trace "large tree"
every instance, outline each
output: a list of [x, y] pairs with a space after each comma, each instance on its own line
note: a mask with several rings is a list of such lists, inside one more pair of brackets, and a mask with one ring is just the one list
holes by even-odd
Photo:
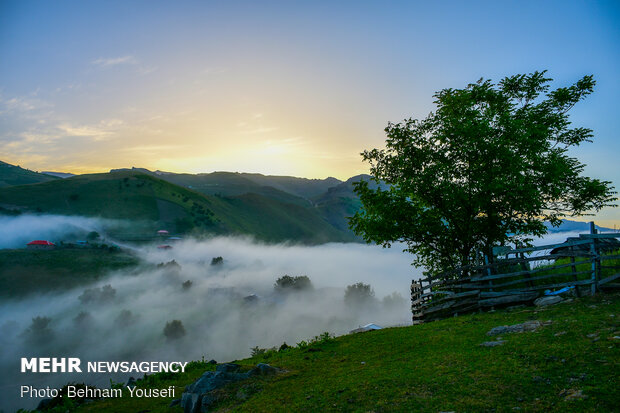
[[386, 148], [362, 152], [364, 160], [369, 162], [374, 179], [389, 184], [389, 190], [371, 189], [366, 182], [358, 182], [355, 189], [364, 207], [350, 219], [351, 228], [366, 240], [387, 246], [396, 241], [406, 242], [409, 251], [415, 254], [415, 263], [426, 267], [431, 274], [458, 266], [470, 264], [482, 254], [489, 256], [493, 246], [511, 243], [528, 244], [532, 237], [546, 234], [545, 220], [558, 226], [561, 218], [579, 216], [612, 205], [616, 198], [610, 182], [582, 176], [584, 165], [568, 154], [569, 148], [591, 141], [593, 134], [590, 129], [570, 126], [568, 111], [578, 102], [593, 91], [595, 83], [592, 76], [585, 76], [571, 86], [549, 91], [550, 80], [543, 71], [530, 74], [506, 77], [497, 84], [482, 79], [462, 89], [445, 89], [435, 94], [436, 110], [423, 120], [409, 119], [397, 124], [389, 123], [385, 131], [387, 135]]

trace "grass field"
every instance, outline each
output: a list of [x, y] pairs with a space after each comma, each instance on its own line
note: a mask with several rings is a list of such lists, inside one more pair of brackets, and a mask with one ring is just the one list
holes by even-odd
[[[392, 328], [329, 339], [280, 351], [272, 351], [238, 362], [248, 369], [262, 361], [288, 371], [271, 378], [257, 378], [231, 384], [218, 392], [215, 411], [238, 412], [298, 412], [346, 411], [373, 412], [413, 411], [498, 412], [526, 411], [531, 412], [607, 412], [618, 411], [620, 355], [620, 293], [581, 298], [549, 307], [537, 308], [531, 307], [458, 317], [410, 327]], [[125, 397], [99, 401], [79, 407], [78, 412], [182, 412], [179, 407], [169, 408], [170, 398], [135, 399]], [[138, 387], [164, 388], [170, 385], [176, 386], [178, 398], [184, 387], [213, 366], [194, 362], [187, 373], [176, 375], [155, 375], [139, 382]], [[485, 335], [493, 327], [524, 322], [537, 319], [545, 324], [534, 332], [503, 334], [504, 345], [484, 348], [481, 343], [499, 338]]]
[[51, 292], [62, 291], [74, 287], [91, 283], [110, 271], [130, 268], [139, 264], [138, 258], [126, 252], [118, 251], [111, 251], [107, 249], [67, 249], [45, 250], [15, 249], [0, 249], [0, 299], [19, 298], [32, 293]]

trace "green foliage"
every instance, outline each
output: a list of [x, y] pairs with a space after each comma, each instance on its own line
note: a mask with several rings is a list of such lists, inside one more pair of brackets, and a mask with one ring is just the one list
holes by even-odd
[[252, 348], [251, 349], [251, 357], [259, 357], [259, 355], [262, 359], [266, 360], [272, 357], [278, 351], [276, 347], [273, 347], [268, 349], [262, 348], [258, 348], [260, 347], [256, 346]]
[[86, 249], [77, 249], [33, 250], [28, 249], [0, 250], [0, 297], [10, 297], [14, 298], [41, 291], [49, 292], [63, 290], [89, 284], [111, 271], [133, 268], [139, 264], [138, 258], [126, 252], [106, 249]]
[[100, 238], [100, 234], [99, 233], [95, 231], [92, 231], [88, 233], [86, 237], [87, 240], [90, 241], [98, 240]]
[[385, 309], [390, 310], [399, 310], [407, 307], [408, 302], [401, 294], [397, 292], [393, 292], [392, 294], [385, 296], [382, 300], [382, 304]]
[[33, 318], [30, 326], [22, 333], [22, 337], [32, 344], [39, 345], [44, 345], [50, 342], [54, 337], [54, 333], [50, 326], [52, 319], [48, 317], [42, 316], [38, 316]]
[[164, 328], [163, 333], [166, 338], [170, 340], [174, 340], [179, 339], [186, 335], [186, 331], [183, 324], [180, 320], [174, 320], [170, 322], [167, 322]]
[[274, 287], [275, 290], [281, 292], [300, 291], [304, 291], [313, 290], [313, 286], [309, 277], [305, 275], [301, 276], [294, 276], [284, 275], [276, 280]]
[[109, 284], [99, 287], [90, 288], [86, 289], [78, 298], [82, 304], [97, 303], [107, 303], [113, 300], [116, 294], [116, 290]]
[[224, 261], [223, 258], [224, 257], [219, 256], [217, 257], [212, 258], [210, 266], [211, 265], [213, 266], [222, 265]]
[[374, 291], [369, 284], [359, 282], [352, 285], [347, 286], [344, 296], [344, 300], [347, 305], [354, 306], [366, 306], [374, 302], [375, 298], [375, 294]]
[[584, 165], [567, 154], [571, 148], [590, 141], [593, 135], [591, 130], [581, 127], [571, 128], [567, 112], [578, 102], [593, 91], [595, 83], [592, 76], [586, 76], [570, 87], [549, 91], [549, 80], [543, 71], [531, 74], [507, 77], [495, 85], [489, 80], [480, 80], [462, 89], [445, 89], [435, 94], [436, 111], [423, 120], [409, 119], [397, 124], [389, 123], [385, 130], [387, 135], [386, 150], [375, 149], [362, 153], [364, 160], [370, 163], [373, 177], [390, 185], [389, 190], [373, 189], [364, 181], [355, 186], [364, 207], [350, 221], [352, 229], [367, 241], [387, 246], [396, 241], [406, 242], [409, 251], [415, 254], [414, 262], [435, 273], [457, 266], [473, 263], [481, 253], [488, 255], [492, 246], [513, 242], [528, 243], [532, 237], [546, 234], [545, 219], [558, 226], [562, 217], [586, 215], [590, 211], [612, 205], [616, 198], [610, 182], [582, 176]]

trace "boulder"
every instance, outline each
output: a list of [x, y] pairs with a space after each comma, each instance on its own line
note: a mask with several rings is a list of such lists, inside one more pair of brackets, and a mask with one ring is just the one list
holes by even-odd
[[237, 364], [231, 363], [225, 363], [217, 366], [216, 369], [217, 372], [234, 373], [238, 372], [240, 370], [241, 366]]
[[499, 340], [497, 341], [490, 341], [481, 343], [480, 346], [489, 347], [493, 347], [502, 345], [506, 342], [503, 340]]
[[556, 304], [564, 300], [559, 296], [545, 296], [543, 297], [537, 298], [533, 303], [537, 306], [544, 306]]
[[266, 376], [276, 374], [281, 370], [267, 364], [261, 363], [247, 373], [239, 373], [241, 366], [233, 363], [224, 363], [216, 367], [216, 371], [206, 371], [201, 377], [191, 384], [186, 387], [181, 399], [180, 404], [185, 413], [200, 413], [207, 412], [213, 403], [217, 401], [217, 397], [213, 391], [230, 383], [246, 379], [253, 376]]
[[511, 333], [534, 331], [538, 329], [542, 325], [539, 321], [533, 320], [522, 323], [508, 326], [499, 326], [494, 328], [485, 333], [489, 336], [494, 336], [502, 334]]
[[270, 364], [259, 363], [256, 367], [249, 371], [249, 375], [252, 376], [262, 376], [273, 375], [277, 374], [280, 370], [276, 368], [269, 365]]

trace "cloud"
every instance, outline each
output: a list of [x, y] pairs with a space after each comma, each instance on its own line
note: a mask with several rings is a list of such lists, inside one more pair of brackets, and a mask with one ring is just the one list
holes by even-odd
[[[29, 115], [33, 112], [51, 108], [52, 104], [36, 97], [28, 97], [18, 96], [7, 98], [0, 96], [0, 114], [8, 114], [17, 115], [15, 114]], [[31, 95], [36, 96], [36, 92]]]
[[101, 67], [107, 67], [120, 65], [125, 64], [137, 64], [137, 59], [133, 56], [127, 55], [125, 56], [109, 58], [99, 58], [92, 61], [92, 64]]
[[116, 119], [101, 120], [98, 124], [92, 125], [74, 125], [67, 123], [63, 123], [57, 126], [64, 134], [70, 136], [91, 137], [95, 140], [102, 140], [114, 134], [115, 131], [120, 127], [124, 125], [124, 120]]

